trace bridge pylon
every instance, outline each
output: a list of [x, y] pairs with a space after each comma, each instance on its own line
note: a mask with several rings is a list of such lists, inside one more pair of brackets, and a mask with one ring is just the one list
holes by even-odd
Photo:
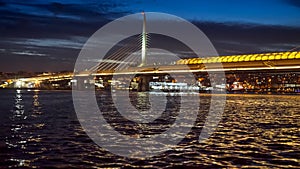
[[138, 66], [141, 67], [146, 65], [146, 56], [147, 44], [147, 40], [146, 25], [146, 16], [145, 12], [142, 12], [143, 18], [143, 22], [142, 37], [142, 45], [141, 60], [141, 64]]

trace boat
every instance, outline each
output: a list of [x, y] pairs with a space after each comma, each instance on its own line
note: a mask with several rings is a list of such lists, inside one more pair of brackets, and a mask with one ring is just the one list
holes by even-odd
[[186, 83], [167, 82], [166, 82], [150, 82], [149, 85], [150, 93], [151, 91], [154, 92], [199, 92], [199, 87], [195, 85], [189, 85]]

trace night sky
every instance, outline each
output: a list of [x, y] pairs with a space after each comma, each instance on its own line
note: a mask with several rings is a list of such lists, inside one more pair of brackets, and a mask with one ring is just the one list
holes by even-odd
[[81, 48], [88, 38], [103, 25], [114, 19], [126, 15], [143, 11], [150, 12], [162, 12], [172, 14], [188, 20], [194, 23], [205, 33], [215, 46], [220, 55], [251, 53], [256, 53], [282, 51], [287, 51], [300, 46], [300, 0], [211, 0], [207, 1], [171, 0], [119, 1], [107, 1], [95, 0], [91, 1], [79, 0], [0, 0], [0, 55], [1, 59], [0, 66], [0, 71], [5, 72], [9, 71], [14, 72], [22, 70], [27, 71], [52, 71], [73, 70], [74, 63]]

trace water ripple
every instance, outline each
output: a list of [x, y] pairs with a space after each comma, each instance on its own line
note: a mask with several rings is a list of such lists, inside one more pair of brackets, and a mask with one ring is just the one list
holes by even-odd
[[[42, 168], [151, 168], [240, 168], [295, 168], [299, 167], [300, 141], [299, 137], [300, 113], [299, 96], [261, 95], [228, 95], [224, 114], [221, 122], [213, 135], [203, 143], [198, 143], [197, 139], [204, 123], [210, 101], [210, 94], [201, 94], [201, 106], [195, 126], [180, 143], [176, 148], [154, 157], [142, 160], [132, 159], [117, 156], [96, 145], [85, 133], [78, 122], [73, 107], [70, 91], [13, 91], [7, 90], [5, 95], [0, 96], [3, 103], [0, 103], [1, 110], [7, 110], [1, 114], [2, 121], [1, 132], [0, 149], [0, 167], [9, 168], [33, 168], [37, 167]], [[107, 93], [99, 93], [98, 101], [102, 101], [102, 111], [107, 111], [107, 119], [116, 130], [123, 134], [134, 136], [145, 137], [165, 131], [174, 121], [176, 114], [165, 114], [164, 117], [146, 126], [132, 123], [116, 114], [111, 113], [114, 109], [110, 100]], [[134, 97], [131, 104], [138, 104], [138, 109], [149, 109], [149, 103], [144, 108], [145, 98]], [[180, 105], [176, 104], [169, 106], [170, 111], [177, 111]], [[180, 107], [189, 112], [189, 106], [188, 104]], [[11, 105], [10, 111], [6, 109], [7, 105]]]

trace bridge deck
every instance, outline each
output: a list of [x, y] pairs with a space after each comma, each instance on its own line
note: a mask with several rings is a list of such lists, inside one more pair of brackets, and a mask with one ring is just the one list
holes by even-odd
[[236, 62], [224, 63], [208, 63], [192, 64], [182, 65], [184, 64], [168, 65], [153, 66], [135, 67], [131, 67], [127, 69], [115, 71], [98, 71], [97, 73], [93, 73], [93, 75], [102, 75], [125, 74], [155, 74], [173, 72], [196, 72], [219, 71], [233, 71], [256, 70], [281, 70], [300, 69], [300, 59], [284, 59], [286, 60], [263, 61]]

